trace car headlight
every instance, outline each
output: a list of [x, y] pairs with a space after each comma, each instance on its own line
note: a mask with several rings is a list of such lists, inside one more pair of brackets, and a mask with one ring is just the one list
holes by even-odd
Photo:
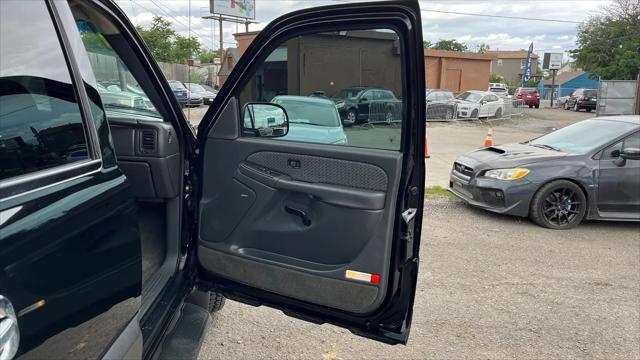
[[494, 178], [500, 180], [515, 180], [523, 178], [529, 174], [531, 170], [524, 168], [511, 168], [509, 169], [494, 169], [486, 171], [484, 177]]
[[339, 109], [344, 107], [345, 103], [343, 102], [338, 102], [340, 103], [336, 103], [336, 108], [338, 108]]

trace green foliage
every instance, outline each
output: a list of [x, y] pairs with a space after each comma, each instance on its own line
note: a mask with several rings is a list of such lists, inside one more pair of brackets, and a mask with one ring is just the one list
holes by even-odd
[[476, 46], [476, 52], [481, 53], [485, 53], [490, 50], [490, 46], [488, 44], [482, 43]]
[[[449, 40], [440, 40], [436, 43], [432, 43], [429, 41], [423, 41], [424, 48], [439, 50], [455, 51], [462, 52], [469, 50], [465, 43], [461, 43], [454, 39]], [[488, 50], [488, 45], [487, 48]]]
[[465, 43], [461, 43], [454, 39], [450, 39], [452, 40], [440, 40], [433, 45], [432, 48], [437, 50], [441, 50], [454, 51], [461, 52], [468, 51], [468, 47]]
[[640, 68], [640, 3], [636, 0], [616, 0], [613, 5], [603, 8], [601, 14], [592, 17], [586, 22], [578, 26], [577, 43], [579, 47], [570, 52], [575, 59], [578, 67], [590, 72], [595, 76], [605, 79], [636, 79]]
[[490, 73], [489, 81], [487, 82], [494, 83], [499, 83], [503, 82], [503, 77], [497, 74], [492, 73], [491, 75]]
[[212, 50], [202, 51], [199, 55], [198, 57], [201, 63], [213, 63], [215, 58], [219, 58], [220, 59], [222, 58], [220, 54], [222, 52], [218, 49], [213, 51]]
[[191, 70], [189, 76], [189, 82], [193, 83], [202, 84], [205, 82], [205, 75], [199, 72]]
[[197, 38], [193, 37], [187, 38], [176, 33], [172, 26], [171, 22], [160, 16], [154, 16], [151, 27], [148, 30], [138, 26], [136, 28], [150, 50], [156, 61], [175, 63], [185, 63], [187, 59], [193, 58], [201, 53], [201, 46]]

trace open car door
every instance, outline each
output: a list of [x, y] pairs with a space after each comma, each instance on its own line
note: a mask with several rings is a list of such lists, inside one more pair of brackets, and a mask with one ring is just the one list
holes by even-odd
[[[286, 314], [317, 323], [332, 323], [367, 337], [392, 344], [407, 343], [417, 277], [424, 184], [425, 89], [424, 61], [419, 1], [403, 1], [343, 4], [296, 11], [275, 20], [257, 35], [240, 59], [198, 128], [198, 157], [195, 162], [198, 237], [197, 247], [200, 287], [220, 291], [227, 297], [252, 304], [263, 304], [283, 310]], [[369, 98], [367, 113], [357, 114], [355, 126], [343, 127], [342, 120], [358, 109], [358, 94], [373, 89], [372, 93], [394, 94]]]

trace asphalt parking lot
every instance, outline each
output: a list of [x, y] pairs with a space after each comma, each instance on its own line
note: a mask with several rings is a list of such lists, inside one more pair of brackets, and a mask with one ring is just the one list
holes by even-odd
[[[555, 231], [541, 228], [526, 220], [484, 212], [458, 201], [445, 198], [426, 199], [419, 280], [410, 339], [408, 346], [389, 346], [359, 337], [331, 325], [318, 326], [285, 316], [278, 311], [264, 307], [254, 307], [231, 301], [211, 322], [200, 353], [200, 359], [308, 359], [541, 358], [601, 358], [640, 359], [640, 225], [636, 223], [586, 222], [570, 231]], [[522, 141], [595, 115], [552, 109], [526, 109], [525, 116], [493, 123], [481, 122], [430, 123], [428, 131], [430, 158], [427, 162], [427, 185], [447, 185], [451, 164], [458, 155], [482, 146], [488, 125], [494, 125], [495, 143]], [[385, 127], [370, 129], [347, 129], [350, 139], [361, 137], [387, 142], [393, 147], [397, 129]]]

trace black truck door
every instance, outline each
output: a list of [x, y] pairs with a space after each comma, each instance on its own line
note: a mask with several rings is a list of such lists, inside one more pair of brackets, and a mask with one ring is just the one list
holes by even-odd
[[[117, 167], [106, 121], [95, 109], [79, 76], [78, 66], [67, 45], [69, 40], [60, 24], [59, 6], [66, 6], [66, 2], [1, 0], [0, 5], [1, 30], [0, 53], [0, 299], [0, 329], [12, 329], [1, 337], [0, 352], [7, 351], [7, 357], [17, 351], [18, 357], [59, 359], [92, 358], [103, 356], [116, 337], [124, 331], [130, 331], [130, 340], [142, 342], [136, 316], [140, 306], [141, 276], [140, 240], [134, 203], [125, 177]], [[141, 356], [141, 343], [131, 344], [129, 356]], [[111, 352], [114, 357], [126, 356]]]

